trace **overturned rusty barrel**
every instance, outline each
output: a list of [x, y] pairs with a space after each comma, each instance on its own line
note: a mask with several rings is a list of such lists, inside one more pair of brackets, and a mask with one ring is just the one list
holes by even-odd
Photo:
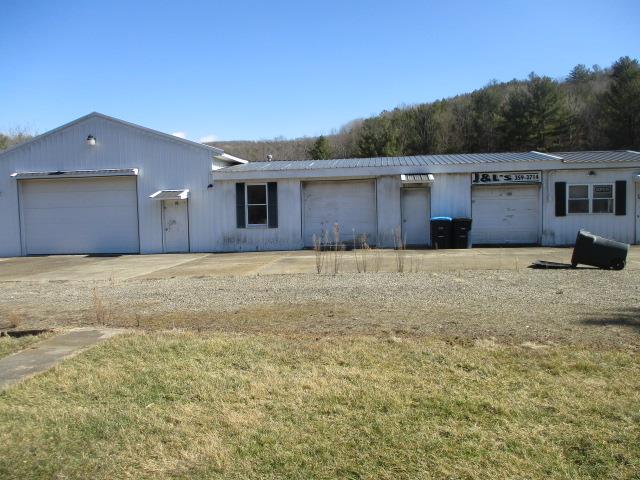
[[582, 264], [607, 269], [621, 270], [625, 267], [629, 246], [628, 244], [604, 238], [593, 234], [584, 230], [580, 230], [577, 235], [575, 246], [573, 251], [571, 263], [573, 267]]

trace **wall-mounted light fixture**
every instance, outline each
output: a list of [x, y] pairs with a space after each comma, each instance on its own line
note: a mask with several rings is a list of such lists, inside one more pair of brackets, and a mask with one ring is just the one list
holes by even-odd
[[96, 140], [94, 136], [89, 134], [86, 140], [87, 145], [91, 146], [95, 146], [96, 144]]

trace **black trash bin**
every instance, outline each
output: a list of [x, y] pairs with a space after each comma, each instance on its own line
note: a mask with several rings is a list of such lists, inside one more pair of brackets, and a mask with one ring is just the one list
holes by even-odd
[[572, 256], [571, 263], [574, 268], [578, 264], [583, 264], [608, 269], [622, 270], [626, 263], [626, 259], [630, 245], [601, 237], [584, 230], [580, 230], [577, 235], [576, 241]]
[[469, 244], [469, 233], [471, 229], [472, 222], [472, 218], [459, 217], [452, 220], [453, 241], [452, 239], [453, 248], [463, 249], [468, 248]]
[[452, 217], [444, 217], [432, 217], [430, 222], [431, 228], [431, 247], [437, 249], [443, 249], [451, 248], [452, 240]]

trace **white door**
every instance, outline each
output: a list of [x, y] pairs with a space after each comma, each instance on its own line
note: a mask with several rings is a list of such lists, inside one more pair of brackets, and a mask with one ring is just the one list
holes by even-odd
[[427, 246], [430, 242], [430, 219], [429, 190], [424, 187], [422, 188], [402, 188], [401, 193], [402, 229], [403, 241], [410, 246]]
[[122, 177], [105, 177], [21, 180], [21, 212], [23, 247], [26, 254], [139, 253], [136, 177]]
[[539, 244], [541, 221], [540, 208], [539, 185], [515, 186], [477, 186], [472, 188], [472, 227], [471, 232], [473, 244]]
[[330, 241], [333, 241], [333, 224], [338, 224], [340, 231], [340, 241], [349, 245], [353, 244], [355, 232], [357, 242], [361, 242], [365, 236], [369, 245], [375, 245], [377, 241], [377, 218], [375, 180], [366, 180], [350, 181], [332, 181], [308, 182], [303, 185], [304, 244], [308, 247], [313, 247], [313, 235], [321, 237], [324, 231], [328, 232]]
[[166, 253], [183, 253], [189, 251], [189, 238], [188, 209], [187, 200], [164, 200], [162, 203], [163, 213], [162, 211], [163, 229], [163, 251]]

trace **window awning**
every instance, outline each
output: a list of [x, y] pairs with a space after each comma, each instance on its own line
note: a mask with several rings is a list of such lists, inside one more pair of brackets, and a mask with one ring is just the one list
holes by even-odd
[[183, 189], [181, 190], [160, 190], [152, 194], [149, 198], [156, 200], [183, 200], [188, 199], [189, 195], [189, 189]]
[[56, 178], [60, 177], [67, 178], [96, 177], [119, 176], [134, 176], [138, 175], [138, 168], [128, 168], [126, 169], [112, 169], [90, 170], [57, 171], [31, 172], [13, 172], [10, 176], [17, 179], [33, 179]]
[[403, 185], [410, 184], [431, 184], [434, 180], [434, 174], [401, 174], [401, 181]]

